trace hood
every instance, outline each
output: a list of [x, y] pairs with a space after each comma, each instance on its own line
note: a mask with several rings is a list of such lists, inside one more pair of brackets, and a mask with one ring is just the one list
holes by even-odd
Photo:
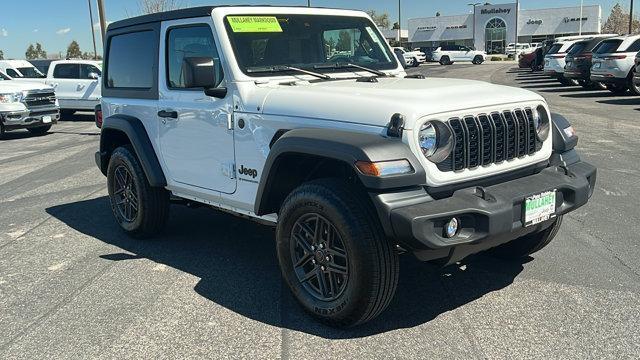
[[295, 85], [268, 85], [269, 91], [258, 89], [254, 94], [255, 98], [251, 102], [262, 105], [260, 110], [265, 114], [340, 121], [385, 127], [393, 114], [400, 113], [406, 117], [405, 128], [412, 129], [415, 122], [422, 117], [447, 112], [531, 101], [544, 101], [542, 97], [531, 91], [477, 81], [442, 78], [416, 79], [404, 78], [379, 78], [377, 82], [359, 82], [351, 80], [328, 81]]
[[0, 83], [0, 92], [15, 92], [35, 90], [47, 90], [52, 89], [52, 87], [41, 83], [35, 83], [27, 81], [13, 80], [2, 80]]

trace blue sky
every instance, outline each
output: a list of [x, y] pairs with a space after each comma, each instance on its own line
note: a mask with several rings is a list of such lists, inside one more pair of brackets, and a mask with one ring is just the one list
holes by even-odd
[[[92, 51], [91, 24], [88, 13], [88, 0], [21, 0], [12, 2], [11, 8], [20, 9], [20, 11], [7, 11], [6, 5], [0, 14], [0, 50], [4, 50], [5, 58], [22, 58], [29, 43], [40, 42], [48, 53], [63, 51], [72, 40], [78, 41], [83, 51]], [[402, 0], [403, 28], [406, 24], [406, 18], [432, 16], [438, 11], [443, 15], [461, 14], [469, 11], [468, 3], [473, 1], [465, 0], [431, 1], [426, 0]], [[319, 6], [359, 9], [367, 10], [372, 8], [379, 12], [388, 12], [393, 20], [397, 20], [397, 0], [312, 0], [312, 5]], [[104, 0], [108, 21], [114, 21], [138, 14], [137, 0]], [[306, 0], [279, 0], [275, 1], [261, 0], [220, 1], [202, 0], [178, 0], [183, 5], [188, 6], [226, 4], [306, 5]], [[522, 9], [531, 9], [580, 5], [580, 0], [521, 0]], [[611, 8], [618, 0], [602, 0], [598, 1], [584, 0], [585, 5], [602, 5], [604, 20], [608, 15]], [[94, 24], [98, 21], [95, 0], [91, 0], [94, 5]], [[99, 53], [101, 51], [99, 32], [96, 32]], [[504, 0], [491, 3], [506, 3], [514, 1]], [[629, 6], [629, 0], [621, 1], [624, 6]], [[636, 0], [636, 9], [640, 8], [640, 2]], [[8, 3], [10, 0], [1, 0]]]

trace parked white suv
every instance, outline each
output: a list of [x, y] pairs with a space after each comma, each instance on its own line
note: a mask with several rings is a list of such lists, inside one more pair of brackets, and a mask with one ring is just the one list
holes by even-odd
[[[143, 16], [111, 23], [107, 29], [102, 105], [103, 121], [96, 163], [106, 177], [111, 207], [117, 224], [132, 237], [150, 237], [160, 232], [167, 223], [170, 200], [202, 204], [275, 227], [275, 245], [282, 276], [301, 306], [312, 315], [336, 326], [353, 326], [373, 319], [385, 309], [393, 297], [398, 281], [400, 252], [412, 253], [421, 260], [452, 264], [473, 253], [489, 249], [497, 256], [522, 258], [546, 246], [557, 233], [563, 215], [587, 203], [595, 187], [596, 168], [581, 160], [576, 152], [577, 136], [565, 118], [551, 114], [544, 99], [532, 91], [469, 80], [408, 77], [369, 15], [359, 11], [298, 7], [208, 6]], [[246, 248], [246, 257], [271, 256]], [[329, 53], [339, 37], [341, 55]], [[210, 235], [213, 243], [226, 230], [222, 227]]]
[[624, 93], [628, 91], [635, 95], [640, 95], [640, 86], [634, 80], [635, 58], [636, 54], [640, 51], [640, 35], [634, 35], [632, 36], [624, 36], [608, 39], [603, 41], [593, 56], [591, 72], [591, 80], [603, 83], [607, 85], [608, 89], [615, 93]]
[[516, 58], [521, 53], [525, 53], [531, 51], [531, 44], [525, 43], [517, 43], [519, 44], [509, 43], [507, 47], [505, 52], [508, 56]]
[[394, 52], [403, 56], [408, 65], [412, 65], [412, 66], [416, 67], [426, 62], [426, 54], [418, 50], [409, 51], [402, 47], [394, 47], [393, 50]]
[[0, 71], [12, 78], [43, 78], [46, 76], [29, 62], [25, 60], [0, 60]]
[[63, 116], [67, 116], [71, 115], [78, 110], [93, 111], [96, 105], [98, 105], [101, 97], [101, 88], [100, 83], [102, 72], [102, 63], [98, 61], [88, 60], [60, 60], [51, 62], [45, 78], [39, 79], [24, 79], [31, 81], [38, 81], [51, 86], [55, 89], [56, 95], [59, 101], [61, 110]]
[[53, 89], [48, 86], [15, 80], [0, 71], [0, 139], [8, 131], [20, 129], [26, 129], [35, 134], [45, 134], [59, 118], [58, 104]]
[[442, 65], [449, 65], [459, 61], [470, 61], [474, 64], [480, 65], [486, 60], [487, 54], [483, 51], [474, 50], [466, 46], [456, 45], [443, 45], [433, 50], [433, 61], [439, 62]]

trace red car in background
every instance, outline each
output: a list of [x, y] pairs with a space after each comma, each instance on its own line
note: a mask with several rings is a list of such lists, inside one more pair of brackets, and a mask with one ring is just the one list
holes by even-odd
[[519, 67], [520, 68], [531, 68], [531, 66], [536, 56], [536, 52], [534, 50], [533, 52], [523, 53], [520, 54], [518, 59]]

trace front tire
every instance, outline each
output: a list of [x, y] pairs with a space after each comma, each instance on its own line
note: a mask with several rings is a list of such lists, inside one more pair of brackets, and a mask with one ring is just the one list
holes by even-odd
[[451, 62], [450, 57], [445, 55], [441, 57], [440, 62], [441, 65], [449, 65]]
[[134, 152], [130, 146], [123, 146], [116, 149], [111, 156], [107, 172], [108, 192], [113, 213], [120, 227], [130, 236], [138, 238], [146, 238], [158, 234], [164, 227], [168, 221], [170, 200], [168, 191], [163, 188], [154, 187], [150, 185]]
[[482, 56], [477, 55], [479, 56], [477, 56], [475, 57], [472, 62], [473, 64], [478, 65], [482, 64], [484, 61], [482, 57]]
[[413, 68], [414, 67], [419, 67], [420, 65], [419, 60], [416, 58], [414, 58]]
[[554, 239], [558, 232], [562, 223], [562, 216], [558, 216], [553, 224], [546, 229], [535, 233], [529, 234], [512, 241], [489, 250], [490, 254], [496, 257], [504, 259], [518, 259], [526, 257], [539, 251], [545, 247]]
[[301, 185], [288, 196], [281, 208], [276, 234], [278, 257], [282, 274], [293, 294], [305, 310], [313, 316], [333, 326], [348, 327], [364, 323], [376, 317], [387, 307], [394, 295], [397, 286], [399, 269], [398, 256], [394, 246], [386, 238], [366, 194], [340, 179], [323, 179]]
[[51, 129], [52, 125], [45, 125], [47, 126], [42, 126], [29, 128], [27, 129], [31, 134], [36, 135], [41, 135], [45, 134]]
[[628, 80], [628, 87], [631, 94], [636, 96], [640, 96], [640, 82], [636, 83], [634, 79], [635, 71], [635, 70], [630, 73]]

